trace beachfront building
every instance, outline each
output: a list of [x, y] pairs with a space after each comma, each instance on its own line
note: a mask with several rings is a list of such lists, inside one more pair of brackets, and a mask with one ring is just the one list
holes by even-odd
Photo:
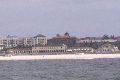
[[103, 45], [94, 52], [98, 53], [102, 53], [100, 54], [105, 53], [115, 53], [119, 51], [118, 47], [114, 45], [108, 43]]
[[77, 52], [84, 53], [93, 53], [94, 51], [94, 49], [90, 47], [69, 47], [69, 49], [68, 47], [66, 51], [68, 52], [72, 52], [79, 53]]
[[14, 48], [8, 49], [6, 53], [12, 54], [15, 55], [28, 55], [32, 54], [32, 47], [28, 47], [30, 48]]
[[63, 44], [64, 45], [45, 45], [32, 47], [32, 53], [34, 54], [39, 53], [37, 54], [42, 53], [47, 53], [45, 54], [53, 53], [66, 52], [67, 46]]
[[102, 39], [102, 37], [85, 37], [87, 38], [82, 38], [77, 40], [78, 45], [80, 43], [90, 43], [93, 42], [91, 43], [98, 42], [116, 42], [118, 40], [116, 39]]
[[74, 46], [76, 43], [76, 39], [78, 38], [74, 37], [72, 37], [69, 35], [70, 34], [66, 32], [64, 35], [61, 35], [57, 34], [56, 37], [51, 38], [53, 39], [48, 39], [48, 45], [59, 45], [64, 44], [70, 47]]

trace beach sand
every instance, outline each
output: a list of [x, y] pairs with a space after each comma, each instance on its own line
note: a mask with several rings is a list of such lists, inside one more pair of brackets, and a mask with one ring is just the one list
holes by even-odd
[[78, 54], [80, 55], [74, 54], [65, 54], [67, 55], [63, 54], [65, 55], [26, 55], [12, 56], [0, 56], [0, 60], [33, 60], [46, 59], [90, 59], [103, 58], [120, 58], [120, 54]]

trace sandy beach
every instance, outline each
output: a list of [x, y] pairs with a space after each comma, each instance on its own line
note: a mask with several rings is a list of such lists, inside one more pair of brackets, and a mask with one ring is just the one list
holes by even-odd
[[68, 54], [66, 55], [27, 55], [13, 56], [9, 56], [11, 57], [5, 56], [0, 56], [0, 60], [33, 60], [46, 59], [90, 59], [103, 58], [120, 58], [120, 54], [79, 54], [81, 55], [73, 54]]

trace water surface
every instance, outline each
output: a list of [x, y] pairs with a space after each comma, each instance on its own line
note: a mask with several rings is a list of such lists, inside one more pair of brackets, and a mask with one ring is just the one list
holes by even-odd
[[20, 61], [0, 61], [0, 80], [120, 80], [120, 59], [94, 59], [92, 60], [38, 60]]

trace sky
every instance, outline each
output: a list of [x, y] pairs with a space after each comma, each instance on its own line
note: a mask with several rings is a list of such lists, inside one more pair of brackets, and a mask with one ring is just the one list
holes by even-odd
[[120, 0], [0, 0], [0, 35], [8, 35], [27, 36], [33, 36], [39, 34], [43, 34], [49, 37], [53, 37], [54, 36], [58, 33], [61, 34], [65, 34], [63, 33], [67, 32], [72, 36], [82, 37], [87, 36], [101, 36], [105, 34], [112, 35], [120, 35]]

